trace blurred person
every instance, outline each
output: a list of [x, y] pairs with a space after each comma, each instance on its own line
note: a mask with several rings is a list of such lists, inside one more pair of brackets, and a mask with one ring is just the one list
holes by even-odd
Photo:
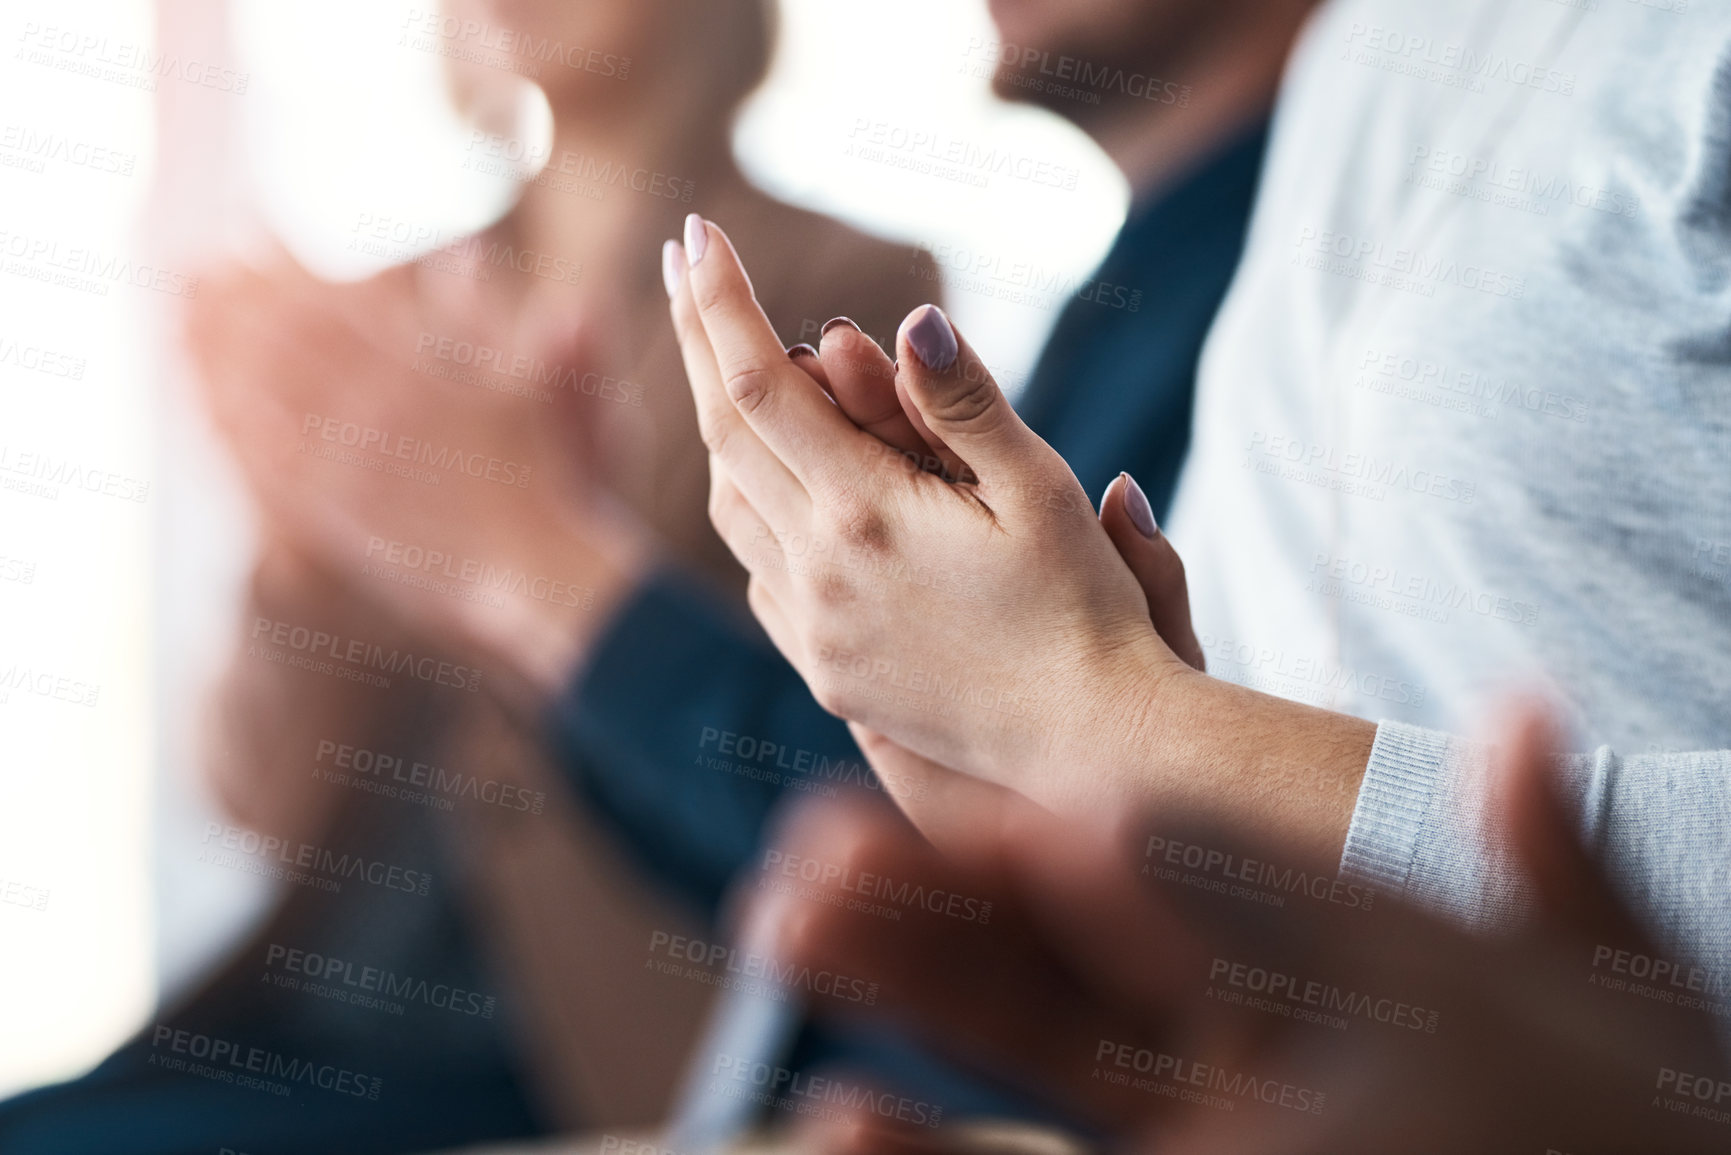
[[[806, 805], [779, 840], [788, 854], [838, 868], [836, 878], [802, 894], [749, 892], [748, 938], [790, 972], [838, 970], [878, 985], [873, 1008], [819, 1000], [824, 1014], [891, 1017], [969, 1065], [1006, 1074], [1066, 1114], [1080, 1149], [1278, 1153], [1702, 1152], [1723, 1150], [1728, 1064], [1705, 1015], [1594, 981], [1607, 949], [1647, 949], [1638, 926], [1597, 868], [1554, 784], [1554, 738], [1540, 710], [1522, 707], [1499, 738], [1493, 789], [1505, 819], [1498, 838], [1540, 895], [1540, 919], [1516, 935], [1477, 937], [1389, 896], [1357, 886], [1270, 902], [1268, 885], [1207, 886], [1219, 869], [1186, 869], [1191, 849], [1327, 880], [1333, 863], [1172, 813], [1093, 825], [1058, 819], [1015, 795], [940, 853], [878, 807]], [[982, 1149], [947, 1116], [937, 1130], [865, 1110], [796, 1131], [796, 1146], [832, 1154]], [[896, 921], [847, 903], [850, 878], [891, 878], [991, 908], [989, 921], [912, 908]], [[1032, 1145], [1002, 1144], [1003, 1150], [1054, 1150], [1052, 1137], [1027, 1132]]]
[[[1081, 53], [1102, 78], [1083, 99], [1035, 96], [1087, 129], [1125, 169], [1135, 191], [1131, 216], [1111, 256], [1090, 283], [1128, 284], [1143, 296], [1138, 311], [1104, 307], [1082, 295], [1068, 307], [1027, 397], [1030, 410], [1047, 409], [1055, 438], [1072, 440], [1078, 470], [1117, 468], [1095, 439], [1142, 428], [1146, 478], [1176, 469], [1199, 343], [1236, 261], [1261, 154], [1261, 130], [1288, 42], [1307, 5], [1122, 3], [1083, 11], [1061, 4], [1019, 5], [1006, 26], [998, 91], [1028, 98], [1043, 64], [1025, 52]], [[743, 735], [866, 772], [846, 731], [816, 706], [794, 673], [689, 580], [661, 567], [633, 587], [608, 621], [608, 590], [632, 585], [615, 574], [640, 552], [628, 528], [595, 546], [604, 559], [582, 578], [598, 595], [590, 614], [488, 615], [469, 606], [392, 604], [388, 609], [405, 628], [458, 654], [487, 654], [489, 679], [512, 682], [513, 702], [552, 700], [560, 757], [590, 804], [627, 835], [657, 874], [711, 904], [750, 849], [776, 790], [690, 766], [696, 753]], [[364, 479], [334, 495], [323, 478], [306, 483], [302, 462], [265, 457], [242, 424], [260, 416], [246, 391], [278, 396], [277, 417], [299, 422], [320, 381], [396, 376], [418, 406], [426, 392], [449, 393], [400, 371], [427, 333], [456, 346], [465, 337], [548, 363], [571, 354], [576, 338], [560, 309], [525, 303], [503, 326], [524, 336], [508, 346], [485, 324], [467, 327], [490, 301], [431, 271], [377, 279], [345, 300], [288, 267], [261, 276], [239, 269], [211, 295], [228, 306], [205, 327], [212, 380], [250, 381], [213, 405], [256, 409], [222, 420], [252, 462], [258, 489], [300, 549], [340, 574], [351, 573], [378, 537], [389, 546], [407, 540], [400, 532], [351, 534], [333, 547], [328, 525], [306, 527], [296, 515], [335, 506], [338, 531], [377, 528]], [[607, 432], [639, 415], [591, 396], [589, 412], [559, 432], [616, 449], [607, 481], [662, 531], [661, 544], [701, 567], [706, 554], [682, 533], [672, 451], [622, 480], [621, 469], [650, 461], [636, 436]], [[466, 555], [441, 522], [429, 545], [499, 564], [525, 544], [555, 568], [559, 538], [574, 536], [570, 510], [511, 520], [468, 512], [455, 522], [496, 532]], [[382, 315], [394, 281], [415, 280], [462, 318], [441, 329], [404, 309], [402, 335], [356, 357], [353, 327], [332, 323]], [[275, 748], [291, 765], [279, 776], [253, 774], [238, 760], [224, 795], [248, 815], [302, 813], [307, 797], [290, 798], [303, 766], [287, 745]], [[787, 330], [804, 334], [839, 307], [798, 310]], [[880, 315], [852, 308], [867, 332], [887, 332], [900, 307]], [[470, 405], [458, 428], [496, 428], [480, 401]], [[830, 327], [823, 345], [844, 350], [857, 339], [846, 324]], [[683, 392], [643, 389], [644, 402], [685, 404]], [[859, 260], [834, 279], [853, 303]], [[588, 75], [569, 79], [604, 96], [625, 94]], [[1098, 358], [1108, 341], [1135, 345], [1136, 356]], [[567, 666], [578, 672], [569, 690], [549, 691]], [[618, 371], [616, 381], [654, 383], [652, 373]], [[1133, 406], [1136, 420], [1104, 420], [1101, 413]], [[512, 387], [506, 374], [478, 374], [491, 388]], [[376, 409], [375, 428], [411, 401]], [[532, 522], [561, 532], [515, 533], [512, 526]], [[502, 96], [475, 103], [508, 111], [515, 104]], [[706, 207], [713, 204], [705, 181], [692, 180]], [[277, 431], [266, 436], [285, 451], [294, 441]], [[585, 301], [596, 313], [615, 323], [604, 302]], [[759, 292], [767, 301], [775, 286], [760, 273]], [[923, 267], [909, 272], [911, 285], [930, 280]], [[1183, 94], [1171, 75], [1195, 82]], [[1087, 371], [1055, 372], [1066, 361]], [[719, 136], [700, 142], [709, 156]]]
[[[356, 284], [324, 284], [278, 249], [208, 277], [186, 327], [218, 427], [229, 439], [262, 507], [266, 537], [230, 669], [217, 696], [207, 768], [219, 798], [236, 820], [283, 843], [399, 867], [435, 882], [425, 897], [295, 889], [208, 976], [86, 1079], [25, 1095], [0, 1109], [0, 1146], [37, 1150], [411, 1150], [574, 1126], [640, 1123], [660, 1116], [710, 992], [644, 973], [648, 930], [695, 925], [616, 862], [612, 837], [572, 805], [538, 745], [540, 713], [609, 609], [656, 554], [715, 585], [738, 584], [704, 515], [705, 457], [660, 311], [661, 271], [638, 257], [698, 193], [752, 220], [769, 270], [761, 288], [790, 302], [782, 323], [816, 330], [822, 321], [792, 310], [846, 297], [863, 324], [886, 328], [932, 280], [929, 260], [764, 197], [735, 168], [727, 138], [734, 112], [763, 75], [772, 48], [773, 10], [767, 0], [666, 0], [653, 4], [455, 3], [422, 30], [442, 41], [459, 109], [475, 123], [471, 162], [521, 154], [522, 75], [532, 72], [554, 112], [553, 144], [513, 210], [491, 229]], [[381, 1102], [273, 1096], [156, 1068], [177, 1039], [201, 1036], [362, 1072], [385, 1088]], [[322, 1000], [262, 963], [274, 946], [453, 989], [499, 993], [497, 1013], [390, 1018]], [[367, 791], [351, 764], [346, 789], [329, 748], [458, 771], [539, 803], [531, 816], [461, 796], [450, 816]], [[310, 650], [338, 638], [389, 659], [390, 670]], [[515, 48], [476, 50], [463, 28], [505, 33]], [[362, 466], [346, 432], [365, 428], [380, 459]], [[403, 550], [455, 559], [451, 570], [403, 561]], [[385, 430], [429, 451], [392, 456]]]
[[[1590, 751], [1564, 757], [1561, 781], [1604, 871], [1668, 954], [1713, 976], [1731, 971], [1731, 899], [1720, 883], [1731, 824], [1731, 737], [1723, 704], [1731, 684], [1731, 584], [1717, 544], [1731, 540], [1718, 269], [1726, 253], [1722, 74], [1731, 27], [1716, 17], [1686, 26], [1645, 9], [1527, 11], [1468, 0], [1444, 5], [1342, 0], [1312, 24], [1291, 68], [1248, 254], [1206, 352], [1193, 450], [1167, 541], [1128, 479], [1106, 497], [1124, 513], [1104, 529], [1066, 462], [1020, 420], [939, 308], [922, 307], [898, 331], [897, 387], [912, 416], [857, 428], [794, 366], [749, 375], [780, 343], [754, 306], [726, 236], [696, 216], [688, 220], [673, 311], [713, 457], [712, 512], [744, 566], [757, 616], [826, 706], [883, 738], [873, 760], [901, 776], [1009, 787], [1058, 812], [1178, 805], [1212, 810], [1338, 863], [1342, 872], [1482, 929], [1519, 923], [1533, 896], [1492, 844], [1483, 747], [1450, 733], [1512, 676], [1548, 677]], [[1177, 568], [1173, 541], [1187, 547], [1205, 675], [1154, 629], [1136, 564]], [[837, 540], [857, 558], [847, 568], [781, 565], [778, 542]], [[890, 565], [952, 574], [971, 597], [870, 579]], [[881, 468], [901, 452], [948, 454], [949, 474]], [[1442, 179], [1457, 163], [1481, 182]], [[1491, 195], [1510, 181], [1527, 199]], [[1395, 67], [1409, 49], [1425, 67]]]
[[[411, 345], [435, 340], [524, 351], [548, 364], [654, 340], [631, 336], [629, 311], [575, 291], [570, 309], [546, 285], [532, 283], [523, 300], [500, 299], [430, 265], [349, 287], [323, 286], [292, 267], [232, 270], [208, 295], [222, 304], [196, 321], [194, 345], [204, 361], [213, 414], [237, 450], [279, 535], [318, 569], [342, 576], [366, 567], [396, 573], [384, 583], [357, 581], [357, 597], [383, 607], [404, 630], [445, 652], [466, 656], [522, 715], [553, 706], [553, 733], [586, 801], [619, 830], [657, 874], [711, 906], [755, 843], [778, 788], [694, 763], [739, 738], [868, 774], [844, 727], [823, 713], [793, 671], [665, 561], [692, 568], [704, 559], [689, 541], [652, 545], [644, 523], [660, 531], [659, 543], [680, 535], [679, 507], [702, 520], [702, 501], [659, 503], [646, 496], [667, 489], [673, 452], [638, 455], [633, 406], [610, 407], [601, 398], [559, 396], [558, 422], [516, 398], [425, 380], [402, 367]], [[1056, 346], [1075, 372], [1038, 371], [1029, 402], [1071, 424], [1082, 468], [1098, 468], [1105, 455], [1093, 442], [1108, 427], [1117, 440], [1128, 427], [1164, 437], [1147, 461], [1173, 463], [1181, 449], [1196, 349], [1236, 261], [1262, 147], [1261, 122], [1272, 99], [1287, 44], [1308, 6], [1122, 4], [1072, 20], [1061, 5], [1024, 6], [1014, 32], [1106, 68], [1096, 101], [1059, 101], [1124, 167], [1138, 193], [1130, 223], [1096, 279], [1133, 284], [1143, 296], [1136, 312], [1103, 305], [1085, 292], [1067, 307]], [[303, 448], [335, 453], [352, 426], [357, 436], [408, 431], [419, 443], [485, 450], [491, 460], [529, 466], [529, 492], [390, 486], [365, 470], [336, 470]], [[401, 586], [453, 584], [392, 559], [437, 552], [557, 581], [587, 603], [573, 608], [519, 597], [502, 607]], [[814, 319], [839, 311], [873, 275], [870, 262], [816, 240], [804, 245], [819, 263], [799, 262], [813, 283], [834, 292], [838, 308], [795, 307], [809, 288], [760, 275], [757, 290], [791, 332], [806, 332]], [[293, 751], [282, 774], [254, 774], [242, 762], [225, 795], [244, 814], [289, 814], [299, 809], [276, 793], [305, 785]], [[908, 301], [826, 327], [821, 343], [832, 358], [869, 345]], [[658, 377], [634, 367], [604, 374], [671, 405]], [[432, 321], [407, 304], [391, 280], [415, 279], [431, 301]], [[508, 231], [512, 222], [538, 218], [524, 207], [496, 233], [535, 251], [566, 251]], [[1103, 342], [1130, 343], [1139, 353], [1087, 368]], [[765, 246], [791, 240], [784, 215], [765, 215]], [[1178, 86], [1164, 80], [1172, 68], [1196, 77], [1192, 95], [1166, 98]], [[690, 409], [689, 478], [705, 476]], [[924, 257], [904, 271], [909, 290], [930, 282]], [[617, 482], [609, 461], [641, 467], [633, 481]], [[1134, 405], [1135, 422], [1104, 421], [1098, 415]], [[600, 484], [626, 497], [625, 511], [600, 496]], [[1083, 378], [1089, 389], [1056, 389], [1057, 382]], [[1027, 71], [1019, 52], [1001, 71]], [[366, 390], [342, 389], [345, 379], [366, 380]]]

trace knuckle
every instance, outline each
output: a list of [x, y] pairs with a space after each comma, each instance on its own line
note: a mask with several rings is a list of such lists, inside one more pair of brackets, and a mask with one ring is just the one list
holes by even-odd
[[846, 575], [827, 567], [812, 575], [810, 582], [810, 596], [817, 605], [827, 609], [843, 608], [857, 600], [858, 593], [852, 580]]
[[700, 422], [700, 435], [702, 442], [710, 456], [723, 459], [732, 433], [732, 425], [725, 415], [711, 414]]
[[845, 689], [838, 684], [834, 673], [828, 673], [819, 678], [811, 688], [813, 696], [820, 707], [828, 713], [843, 718], [847, 714], [848, 698]]
[[982, 370], [965, 373], [959, 385], [937, 398], [933, 408], [933, 415], [942, 421], [954, 423], [974, 423], [1001, 418], [1001, 411], [994, 412], [1001, 399], [1000, 391], [992, 378]]
[[707, 502], [707, 511], [710, 521], [718, 527], [726, 523], [735, 506], [736, 492], [731, 485], [718, 475], [713, 475]]
[[774, 394], [781, 365], [773, 367], [763, 361], [754, 359], [732, 366], [727, 374], [725, 384], [729, 396], [742, 412], [751, 414], [767, 403]]
[[838, 498], [832, 520], [832, 533], [837, 540], [854, 550], [874, 554], [886, 552], [891, 548], [894, 536], [889, 519], [880, 508], [851, 495]]

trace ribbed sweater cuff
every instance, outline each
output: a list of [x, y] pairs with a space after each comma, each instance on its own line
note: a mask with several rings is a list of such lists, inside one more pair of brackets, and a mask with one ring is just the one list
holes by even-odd
[[1341, 874], [1357, 878], [1393, 893], [1403, 893], [1408, 885], [1418, 851], [1420, 837], [1441, 788], [1451, 737], [1446, 733], [1385, 721], [1380, 723], [1355, 807], [1341, 864]]

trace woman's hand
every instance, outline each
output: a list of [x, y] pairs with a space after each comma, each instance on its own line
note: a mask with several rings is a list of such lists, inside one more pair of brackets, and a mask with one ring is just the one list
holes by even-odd
[[911, 465], [904, 449], [859, 429], [788, 356], [766, 320], [725, 234], [694, 218], [686, 240], [688, 270], [676, 270], [673, 313], [712, 465], [711, 518], [752, 577], [751, 604], [775, 643], [803, 673], [822, 705], [935, 761], [999, 782], [1053, 807], [1111, 805], [1137, 786], [1132, 753], [1152, 706], [1169, 682], [1195, 674], [1152, 629], [1146, 600], [1066, 463], [1020, 421], [979, 360], [935, 307], [917, 309], [899, 333], [897, 387], [933, 444], [953, 452], [970, 480], [950, 481]]
[[1052, 809], [1119, 808], [1127, 799], [1217, 813], [1294, 841], [1319, 855], [1340, 855], [1376, 726], [1203, 676], [1185, 610], [1149, 604], [1115, 547], [1132, 524], [1128, 503], [1101, 523], [1062, 458], [1022, 424], [973, 352], [935, 307], [917, 309], [898, 333], [898, 362], [891, 369], [903, 414], [880, 402], [869, 420], [861, 418], [825, 349], [813, 374], [783, 352], [724, 233], [694, 215], [683, 248], [669, 243], [667, 269], [673, 315], [711, 462], [711, 519], [751, 576], [750, 601], [765, 629], [826, 707], [931, 763], [1011, 788]]

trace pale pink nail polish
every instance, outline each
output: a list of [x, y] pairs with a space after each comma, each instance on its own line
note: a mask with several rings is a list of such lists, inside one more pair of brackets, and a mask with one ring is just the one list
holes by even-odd
[[1125, 498], [1125, 506], [1127, 514], [1135, 527], [1145, 538], [1154, 539], [1158, 532], [1157, 523], [1146, 495], [1134, 478], [1127, 473], [1122, 473], [1126, 481]]
[[706, 251], [708, 242], [707, 229], [703, 218], [695, 212], [688, 215], [685, 221], [684, 238], [686, 256], [691, 266], [697, 265], [702, 259]]
[[679, 242], [671, 239], [664, 243], [662, 254], [662, 269], [665, 287], [670, 298], [676, 295], [681, 280], [687, 269], [685, 253]]

